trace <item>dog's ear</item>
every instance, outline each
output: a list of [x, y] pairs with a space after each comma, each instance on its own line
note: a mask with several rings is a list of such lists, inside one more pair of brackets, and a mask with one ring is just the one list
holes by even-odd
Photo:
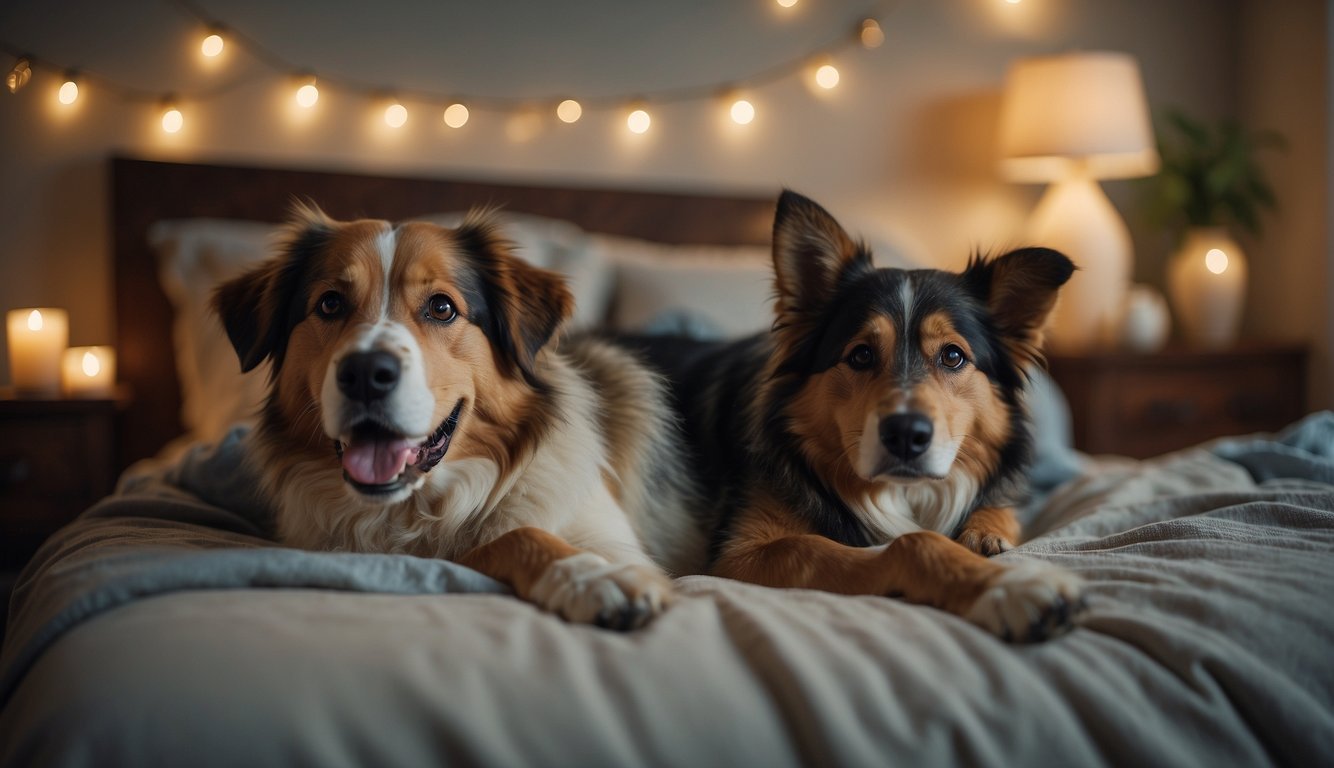
[[773, 257], [777, 298], [776, 308], [780, 324], [792, 324], [798, 316], [819, 313], [833, 300], [841, 283], [851, 271], [871, 268], [870, 256], [863, 244], [854, 241], [826, 210], [811, 200], [790, 190], [784, 190], [778, 201], [773, 234]]
[[303, 314], [305, 297], [299, 294], [311, 257], [326, 245], [334, 231], [335, 223], [316, 207], [298, 204], [294, 208], [281, 243], [279, 255], [217, 288], [212, 297], [212, 308], [219, 317], [238, 356], [243, 373], [252, 370], [267, 358], [273, 358], [272, 375], [276, 374], [281, 365], [291, 327]]
[[1071, 260], [1056, 250], [1044, 248], [1022, 248], [989, 260], [975, 255], [961, 277], [970, 292], [985, 303], [997, 332], [1018, 363], [1025, 365], [1042, 363], [1043, 328], [1057, 300], [1060, 287], [1069, 280], [1076, 268]]
[[489, 212], [474, 212], [467, 217], [454, 235], [476, 271], [480, 285], [482, 302], [472, 301], [470, 320], [481, 327], [496, 349], [503, 368], [509, 374], [522, 376], [529, 385], [540, 389], [546, 387], [533, 368], [536, 356], [573, 312], [574, 299], [562, 275], [533, 266], [512, 254], [512, 244], [504, 239]]

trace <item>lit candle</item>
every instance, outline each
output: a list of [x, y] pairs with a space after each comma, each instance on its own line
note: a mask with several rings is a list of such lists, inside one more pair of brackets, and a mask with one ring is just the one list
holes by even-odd
[[15, 390], [22, 395], [57, 395], [60, 388], [61, 356], [68, 343], [68, 318], [65, 310], [49, 308], [14, 309], [7, 313], [7, 326], [11, 375]]
[[96, 398], [109, 398], [113, 395], [115, 378], [115, 358], [113, 349], [108, 346], [90, 346], [86, 347], [72, 347], [64, 351], [63, 362], [64, 392], [71, 397]]

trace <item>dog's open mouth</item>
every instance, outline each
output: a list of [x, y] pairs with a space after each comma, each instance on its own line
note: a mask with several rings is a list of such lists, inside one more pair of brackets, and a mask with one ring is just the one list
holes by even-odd
[[345, 440], [335, 440], [335, 447], [344, 471], [344, 479], [361, 493], [372, 495], [390, 494], [399, 491], [429, 471], [444, 458], [459, 421], [464, 404], [461, 398], [448, 417], [424, 441], [416, 442], [375, 422], [367, 421], [355, 426]]

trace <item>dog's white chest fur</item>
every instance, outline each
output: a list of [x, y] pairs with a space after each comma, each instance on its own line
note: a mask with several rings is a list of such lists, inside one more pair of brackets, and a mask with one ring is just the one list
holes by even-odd
[[921, 530], [932, 530], [949, 536], [966, 516], [978, 491], [976, 482], [962, 473], [956, 473], [938, 480], [932, 479], [886, 483], [875, 493], [851, 505], [854, 512], [879, 543], [885, 543], [901, 535]]

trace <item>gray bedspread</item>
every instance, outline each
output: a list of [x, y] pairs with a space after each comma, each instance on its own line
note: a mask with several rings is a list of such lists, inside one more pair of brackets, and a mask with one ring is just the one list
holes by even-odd
[[1147, 462], [1096, 461], [1033, 508], [1030, 542], [1001, 557], [1055, 561], [1085, 576], [1091, 610], [1079, 628], [1060, 640], [1032, 646], [1008, 646], [951, 615], [886, 599], [769, 589], [706, 577], [678, 580], [686, 599], [645, 630], [623, 635], [564, 623], [504, 594], [496, 583], [453, 564], [401, 556], [298, 552], [277, 547], [264, 536], [266, 516], [229, 444], [200, 450], [176, 468], [134, 481], [48, 541], [18, 584], [0, 668], [0, 765], [755, 765], [1240, 765], [1328, 763], [1334, 750], [1334, 485], [1334, 414], [1316, 414], [1281, 435], [1225, 441]]

